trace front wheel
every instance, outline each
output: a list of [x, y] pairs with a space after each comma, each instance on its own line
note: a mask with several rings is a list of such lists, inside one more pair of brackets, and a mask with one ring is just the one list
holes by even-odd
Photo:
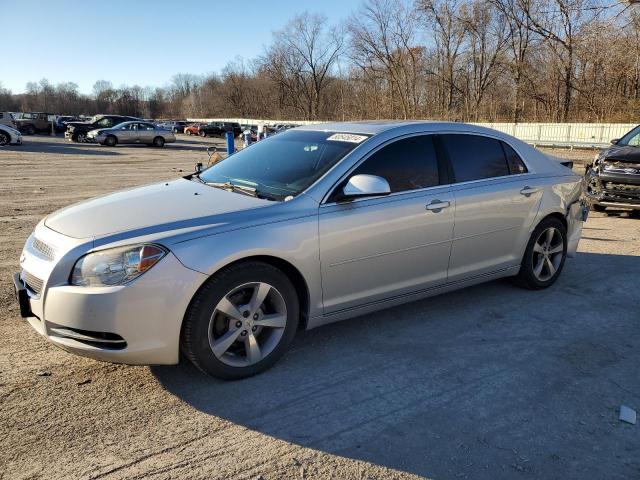
[[547, 218], [538, 225], [531, 236], [526, 249], [516, 281], [521, 286], [531, 289], [542, 289], [551, 286], [558, 278], [562, 270], [566, 258], [567, 246], [566, 229], [562, 222], [555, 218]]
[[111, 135], [110, 135], [105, 139], [104, 143], [106, 146], [113, 147], [117, 144], [117, 139], [115, 136]]
[[9, 144], [10, 143], [10, 139], [9, 135], [4, 132], [0, 131], [0, 146], [4, 146]]
[[186, 130], [186, 135], [191, 136], [192, 134], [191, 130]]
[[34, 126], [32, 125], [28, 125], [26, 128], [26, 134], [29, 135], [34, 135], [36, 132], [36, 130]]
[[200, 130], [199, 135], [204, 138], [205, 137], [207, 136], [206, 132], [202, 131], [201, 132]]
[[286, 275], [277, 268], [263, 262], [246, 262], [226, 268], [207, 281], [195, 296], [185, 316], [181, 337], [181, 349], [196, 367], [205, 373], [223, 379], [238, 379], [254, 375], [271, 367], [284, 353], [293, 339], [298, 326], [299, 304], [295, 289]]

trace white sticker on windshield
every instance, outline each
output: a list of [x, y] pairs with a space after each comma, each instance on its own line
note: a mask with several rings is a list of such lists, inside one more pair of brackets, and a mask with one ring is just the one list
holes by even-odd
[[368, 137], [364, 135], [360, 135], [347, 133], [336, 133], [327, 138], [327, 140], [332, 141], [338, 141], [354, 143], [360, 143], [367, 139]]

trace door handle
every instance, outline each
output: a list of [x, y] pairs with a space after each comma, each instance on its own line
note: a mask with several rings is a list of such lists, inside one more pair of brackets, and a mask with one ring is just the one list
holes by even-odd
[[450, 202], [448, 201], [442, 201], [435, 199], [437, 200], [434, 200], [430, 203], [426, 205], [426, 209], [435, 213], [437, 213], [441, 211], [441, 210], [450, 206]]
[[528, 187], [530, 186], [525, 186], [520, 190], [520, 194], [521, 194], [527, 197], [533, 194], [538, 192], [539, 190], [538, 188]]

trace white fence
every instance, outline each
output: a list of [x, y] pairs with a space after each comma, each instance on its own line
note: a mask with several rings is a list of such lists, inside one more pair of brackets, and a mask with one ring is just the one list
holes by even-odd
[[[477, 125], [494, 129], [511, 135], [533, 145], [548, 146], [559, 146], [583, 148], [598, 147], [609, 144], [611, 139], [619, 138], [637, 125], [635, 124], [587, 123], [475, 123]], [[216, 121], [258, 125], [293, 124], [300, 125], [318, 123], [325, 123], [316, 121], [280, 120], [237, 118], [209, 118], [207, 119], [187, 119], [196, 122], [211, 122]]]

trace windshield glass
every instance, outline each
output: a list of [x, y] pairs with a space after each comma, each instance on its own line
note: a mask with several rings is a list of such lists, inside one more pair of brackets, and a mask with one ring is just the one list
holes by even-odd
[[633, 146], [637, 147], [640, 146], [640, 126], [632, 130], [628, 133], [621, 139], [617, 143], [618, 145], [625, 146]]
[[239, 185], [254, 188], [259, 192], [283, 199], [289, 196], [296, 196], [307, 188], [360, 143], [368, 138], [367, 136], [329, 132], [303, 131], [293, 130], [262, 140], [214, 165], [200, 174], [200, 179], [206, 183], [222, 183], [229, 182]]

